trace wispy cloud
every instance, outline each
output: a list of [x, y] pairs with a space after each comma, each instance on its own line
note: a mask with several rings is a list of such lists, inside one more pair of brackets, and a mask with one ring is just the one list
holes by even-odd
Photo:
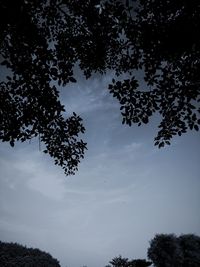
[[67, 88], [63, 88], [60, 92], [62, 101], [66, 104], [66, 110], [68, 114], [75, 112], [79, 114], [86, 114], [97, 111], [102, 109], [106, 111], [109, 109], [114, 109], [119, 106], [118, 102], [110, 95], [107, 88], [108, 84], [111, 80], [111, 75], [107, 75], [103, 77], [96, 77], [89, 81], [83, 80], [80, 83], [68, 85]]
[[[14, 190], [20, 187], [21, 184], [26, 185], [27, 189], [29, 188], [34, 191], [38, 192], [46, 197], [56, 200], [62, 200], [65, 194], [65, 187], [63, 177], [59, 171], [59, 169], [57, 173], [56, 168], [51, 160], [46, 157], [42, 152], [38, 151], [34, 151], [34, 146], [30, 146], [25, 149], [19, 149], [13, 155], [9, 162], [2, 159], [0, 165], [4, 167], [4, 175], [2, 172], [2, 179], [7, 183], [10, 188]], [[8, 176], [6, 175], [10, 170], [14, 174]], [[9, 167], [12, 166], [12, 168]]]

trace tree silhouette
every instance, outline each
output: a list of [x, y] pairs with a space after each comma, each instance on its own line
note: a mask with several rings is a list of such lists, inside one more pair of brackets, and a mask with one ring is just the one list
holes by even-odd
[[129, 261], [128, 258], [122, 258], [122, 257], [120, 254], [119, 256], [112, 259], [109, 263], [114, 267], [125, 267], [127, 266]]
[[136, 259], [129, 261], [129, 262], [128, 266], [131, 267], [146, 267], [151, 266], [152, 263], [149, 261], [144, 260], [146, 259]]
[[149, 249], [148, 250], [148, 256], [155, 266], [156, 267], [196, 267], [200, 266], [200, 237], [192, 234], [184, 235], [179, 236], [181, 237], [177, 237], [172, 234], [161, 234], [157, 235], [151, 240]]
[[167, 235], [163, 234], [159, 234], [161, 235], [156, 235], [153, 240], [152, 239], [150, 243], [150, 247], [148, 250], [148, 256], [152, 261], [156, 267], [170, 267], [168, 266], [175, 267], [181, 267], [182, 261], [182, 252], [177, 242], [176, 236], [172, 234]]
[[25, 267], [23, 266], [30, 267], [60, 267], [60, 266], [59, 262], [55, 259], [48, 253], [40, 251], [39, 249], [27, 248], [23, 246], [16, 243], [9, 243], [1, 242], [0, 240], [0, 266], [9, 267]]
[[182, 267], [196, 267], [200, 266], [200, 237], [196, 235], [192, 234], [184, 234], [186, 235], [181, 235], [178, 239], [179, 244], [182, 250], [183, 258], [183, 263]]
[[[144, 259], [136, 259], [130, 260], [127, 258], [122, 258], [122, 257], [120, 254], [119, 256], [112, 259], [109, 263], [114, 267], [147, 267], [151, 265], [152, 263], [148, 261], [147, 261]], [[108, 267], [111, 265], [107, 265]]]
[[[151, 116], [157, 112], [161, 117], [158, 133], [155, 139], [155, 145], [162, 147], [166, 144], [170, 144], [170, 139], [175, 135], [181, 135], [189, 129], [199, 130], [200, 73], [200, 41], [199, 37], [200, 19], [200, 4], [198, 0], [167, 1], [157, 0], [140, 0], [136, 1], [126, 0], [83, 0], [52, 0], [46, 1], [32, 0], [28, 1], [22, 0], [17, 1], [4, 0], [0, 1], [0, 45], [1, 65], [7, 68], [0, 84], [0, 140], [9, 142], [12, 147], [16, 141], [26, 141], [37, 135], [46, 147], [44, 151], [54, 158], [55, 162], [63, 168], [66, 174], [74, 174], [86, 148], [86, 144], [79, 135], [85, 131], [80, 117], [74, 113], [72, 117], [65, 118], [65, 109], [59, 99], [59, 86], [65, 86], [76, 81], [73, 73], [75, 64], [79, 65], [87, 79], [95, 72], [103, 74], [110, 70], [114, 73], [112, 83], [108, 85], [110, 93], [119, 100], [121, 106], [122, 122], [129, 125], [136, 124], [148, 123]], [[137, 71], [143, 78], [143, 84], [137, 77]], [[125, 74], [127, 78], [123, 80], [121, 76]]]

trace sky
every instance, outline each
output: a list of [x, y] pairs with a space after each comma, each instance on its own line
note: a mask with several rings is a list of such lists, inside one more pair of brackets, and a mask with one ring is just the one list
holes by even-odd
[[150, 240], [158, 233], [174, 233], [178, 235], [190, 233], [200, 235], [200, 216], [199, 212], [200, 194], [200, 140], [198, 132], [189, 132], [182, 137], [174, 138], [171, 145], [160, 150], [153, 145], [153, 138], [156, 136], [158, 117], [154, 117], [150, 123], [140, 127], [134, 126], [130, 127], [122, 125], [119, 105], [106, 89], [112, 75], [108, 74], [103, 76], [95, 76], [91, 79], [86, 81], [80, 76], [78, 82], [61, 89], [61, 98], [66, 107], [67, 115], [71, 115], [73, 111], [82, 117], [87, 132], [81, 137], [88, 143], [88, 149], [76, 175], [66, 177], [61, 168], [55, 166], [52, 159], [40, 151], [37, 138], [29, 143], [17, 143], [13, 149], [7, 144], [1, 142], [0, 149], [0, 241], [16, 242], [29, 247], [36, 247], [49, 253], [54, 257], [58, 259], [62, 267], [80, 267], [84, 265], [91, 267], [104, 267], [113, 257], [121, 255], [130, 259], [139, 258], [146, 258]]

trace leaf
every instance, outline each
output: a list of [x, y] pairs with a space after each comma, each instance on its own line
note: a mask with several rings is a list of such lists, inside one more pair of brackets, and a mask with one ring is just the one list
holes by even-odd
[[75, 78], [73, 77], [69, 77], [69, 81], [73, 83], [76, 83], [77, 82]]
[[194, 125], [194, 129], [197, 131], [199, 131], [199, 129], [198, 125]]
[[158, 148], [164, 147], [164, 142], [161, 142], [158, 146]]
[[13, 148], [14, 146], [14, 141], [12, 140], [11, 139], [10, 144]]
[[149, 120], [148, 121], [148, 117], [143, 117], [142, 120], [143, 123], [147, 124]]
[[7, 65], [9, 62], [6, 60], [5, 59], [2, 63], [1, 61], [1, 65]]
[[131, 126], [131, 120], [129, 120], [131, 119], [127, 120], [127, 124], [128, 124], [130, 128]]
[[190, 130], [192, 130], [194, 125], [192, 124], [189, 125]]

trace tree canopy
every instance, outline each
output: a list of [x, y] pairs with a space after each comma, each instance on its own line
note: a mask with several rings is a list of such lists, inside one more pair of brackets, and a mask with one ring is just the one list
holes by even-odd
[[30, 267], [60, 267], [60, 265], [58, 261], [52, 257], [49, 253], [43, 252], [38, 249], [28, 248], [23, 246], [16, 243], [9, 243], [1, 242], [0, 240], [0, 266], [9, 267], [25, 267], [23, 266]]
[[196, 267], [200, 266], [200, 237], [193, 234], [182, 235], [178, 237], [173, 234], [158, 234], [151, 240], [149, 249], [148, 250], [148, 256], [155, 266], [156, 267]]
[[[144, 259], [136, 259], [130, 260], [127, 258], [123, 258], [120, 254], [120, 256], [113, 258], [110, 262], [110, 264], [114, 267], [147, 267], [151, 265], [152, 263], [148, 261], [147, 261]], [[107, 265], [107, 267], [110, 267], [110, 265]]]
[[[45, 147], [44, 152], [54, 158], [55, 163], [62, 167], [67, 175], [75, 173], [86, 148], [86, 143], [81, 139], [81, 135], [85, 130], [81, 118], [75, 113], [66, 119], [65, 108], [59, 100], [59, 87], [76, 82], [74, 75], [74, 66], [78, 64], [88, 80], [94, 72], [103, 74], [110, 70], [114, 73], [112, 83], [108, 85], [109, 92], [119, 100], [121, 106], [122, 122], [131, 126], [133, 123], [138, 125], [148, 123], [151, 116], [156, 113], [160, 114], [161, 120], [155, 142], [160, 147], [170, 143], [171, 138], [176, 135], [181, 135], [190, 129], [198, 131], [200, 122], [199, 114], [200, 90], [200, 41], [199, 37], [200, 19], [200, 4], [198, 0], [163, 1], [159, 0], [69, 0], [50, 0], [46, 1], [32, 0], [28, 1], [24, 0], [13, 1], [9, 0], [0, 0], [0, 64], [8, 69], [0, 83], [0, 139], [14, 146], [15, 141], [26, 141], [37, 135]], [[137, 72], [143, 77], [143, 84], [137, 77]], [[128, 77], [122, 80], [124, 74]]]

